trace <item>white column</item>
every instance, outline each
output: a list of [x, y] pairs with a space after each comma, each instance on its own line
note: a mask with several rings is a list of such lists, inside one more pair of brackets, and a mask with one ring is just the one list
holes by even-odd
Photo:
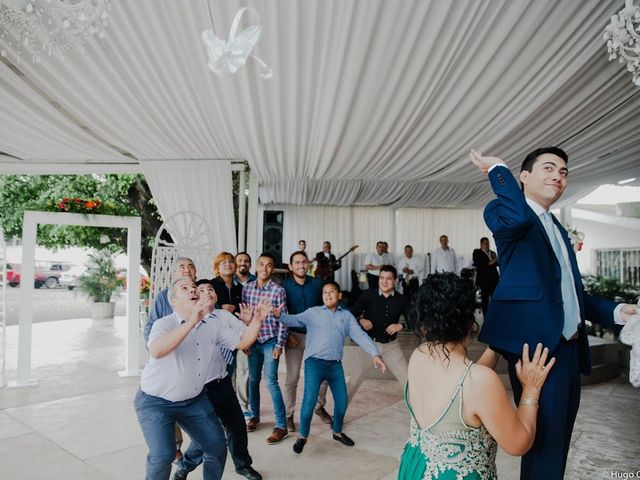
[[1, 296], [0, 299], [0, 314], [2, 317], [2, 321], [0, 325], [0, 389], [6, 385], [6, 289], [8, 285], [7, 276], [7, 270], [6, 245], [3, 231], [0, 227], [0, 259], [3, 263], [0, 267], [0, 271], [2, 274], [2, 281], [0, 285]]
[[138, 352], [139, 328], [139, 303], [140, 273], [139, 268], [141, 257], [141, 221], [140, 217], [131, 217], [132, 224], [128, 226], [127, 233], [128, 272], [126, 314], [127, 318], [127, 339], [125, 363], [125, 370], [118, 373], [121, 376], [137, 376], [139, 373], [139, 357]]
[[35, 212], [25, 211], [23, 219], [21, 277], [18, 340], [17, 376], [15, 382], [10, 382], [10, 386], [19, 387], [33, 385], [37, 383], [32, 381], [30, 376], [31, 370], [31, 356], [32, 336], [33, 298], [35, 267], [35, 254], [37, 227]]
[[259, 182], [257, 177], [254, 172], [249, 171], [249, 198], [248, 213], [247, 236], [247, 251], [255, 261], [259, 253], [258, 248], [258, 213], [259, 191]]
[[246, 245], [246, 196], [245, 192], [246, 186], [246, 171], [244, 167], [239, 174], [239, 199], [238, 230], [238, 251], [245, 251]]

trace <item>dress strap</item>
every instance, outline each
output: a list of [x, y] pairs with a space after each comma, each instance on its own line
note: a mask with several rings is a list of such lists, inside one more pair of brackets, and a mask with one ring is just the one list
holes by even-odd
[[410, 403], [408, 392], [408, 386], [409, 388], [408, 380], [405, 386], [404, 393], [405, 402], [411, 415], [411, 416], [416, 423], [418, 423], [416, 418], [415, 417], [412, 407]]
[[427, 431], [435, 426], [445, 417], [462, 388], [464, 380], [465, 380], [471, 367], [474, 363], [470, 361], [469, 365], [466, 368], [464, 373], [461, 378], [446, 407], [437, 419], [427, 427]]

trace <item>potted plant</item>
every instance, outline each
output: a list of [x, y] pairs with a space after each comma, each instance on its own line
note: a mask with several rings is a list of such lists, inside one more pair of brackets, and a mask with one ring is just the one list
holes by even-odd
[[88, 259], [85, 265], [87, 269], [85, 273], [79, 278], [78, 285], [79, 289], [89, 297], [93, 301], [91, 319], [109, 319], [114, 317], [115, 303], [110, 301], [112, 296], [122, 284], [122, 281], [118, 279], [114, 259], [112, 254], [106, 250], [100, 250], [93, 254], [89, 254]]

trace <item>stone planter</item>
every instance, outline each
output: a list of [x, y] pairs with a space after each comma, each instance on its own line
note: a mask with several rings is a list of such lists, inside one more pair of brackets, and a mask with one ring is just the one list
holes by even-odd
[[115, 310], [115, 302], [95, 302], [91, 304], [91, 318], [95, 320], [106, 319], [113, 319]]

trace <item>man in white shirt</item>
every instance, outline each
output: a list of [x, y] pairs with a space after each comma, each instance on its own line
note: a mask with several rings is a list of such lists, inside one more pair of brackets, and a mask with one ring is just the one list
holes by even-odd
[[432, 254], [431, 273], [439, 273], [452, 272], [459, 275], [456, 253], [454, 249], [448, 246], [448, 237], [445, 235], [441, 235], [439, 240], [440, 242], [440, 247], [435, 249]]
[[413, 255], [413, 247], [410, 245], [406, 245], [404, 249], [404, 255], [397, 264], [397, 269], [400, 274], [401, 272], [401, 282], [403, 290], [403, 294], [407, 300], [408, 303], [412, 303], [415, 292], [418, 290], [422, 276], [422, 259]]
[[185, 277], [172, 281], [167, 297], [174, 312], [154, 322], [149, 336], [148, 347], [150, 358], [141, 375], [140, 387], [134, 401], [137, 417], [149, 449], [146, 464], [146, 478], [152, 480], [168, 480], [171, 470], [171, 464], [175, 457], [174, 424], [178, 423], [202, 447], [204, 459], [203, 464], [203, 478], [208, 480], [222, 478], [226, 456], [226, 444], [224, 434], [211, 404], [203, 393], [214, 354], [221, 348], [236, 349], [248, 348], [255, 340], [267, 311], [264, 307], [257, 309], [253, 319], [244, 334], [205, 317], [212, 309], [209, 299], [201, 299], [193, 281]]
[[380, 268], [385, 265], [396, 265], [392, 255], [388, 253], [388, 246], [387, 242], [381, 241], [376, 242], [376, 251], [368, 253], [365, 259], [365, 267], [367, 270], [367, 278], [369, 289], [378, 289], [378, 283], [380, 272]]
[[[205, 392], [215, 411], [226, 433], [228, 449], [235, 467], [236, 473], [250, 480], [261, 480], [262, 476], [251, 466], [253, 462], [248, 450], [248, 440], [244, 416], [233, 386], [231, 377], [228, 373], [228, 366], [233, 360], [233, 354], [232, 350], [216, 348], [213, 354], [205, 388]], [[214, 309], [218, 299], [212, 281], [203, 279], [196, 282], [197, 288], [201, 299], [206, 299], [213, 310], [204, 318], [219, 323], [224, 329], [231, 329], [241, 334], [246, 330], [242, 320], [224, 309]], [[177, 462], [178, 468], [174, 475], [173, 480], [185, 480], [188, 474], [203, 462], [203, 450], [197, 442], [193, 439], [184, 454]], [[246, 322], [251, 322], [251, 310], [241, 306], [240, 315]]]

